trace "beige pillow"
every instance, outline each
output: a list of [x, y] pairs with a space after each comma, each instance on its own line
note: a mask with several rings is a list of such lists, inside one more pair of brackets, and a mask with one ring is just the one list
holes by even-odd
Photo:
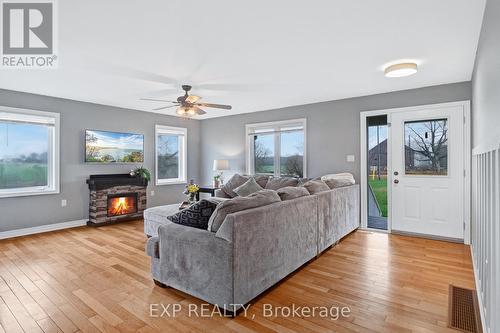
[[238, 187], [233, 190], [238, 196], [244, 197], [256, 192], [257, 192], [263, 189], [256, 181], [255, 178], [251, 177], [253, 178], [248, 179], [245, 183]]
[[222, 191], [230, 197], [233, 198], [237, 196], [237, 195], [234, 191], [234, 189], [244, 184], [249, 178], [250, 177], [245, 177], [238, 174], [234, 174], [221, 188]]
[[303, 187], [299, 187], [287, 186], [288, 187], [281, 188], [276, 191], [277, 193], [280, 197], [282, 201], [290, 200], [304, 196], [306, 196], [310, 195], [307, 189]]
[[303, 185], [308, 191], [311, 194], [313, 194], [321, 192], [330, 190], [329, 186], [323, 181], [321, 180], [312, 180], [310, 181], [309, 181]]
[[325, 180], [325, 182], [328, 186], [331, 189], [340, 187], [349, 186], [355, 184], [355, 183], [354, 179], [342, 178], [337, 179], [333, 178], [335, 179], [329, 179]]
[[298, 180], [297, 178], [289, 177], [270, 177], [265, 187], [265, 189], [275, 190], [275, 191], [281, 188], [289, 186], [297, 186], [298, 184]]
[[245, 197], [237, 197], [220, 203], [211, 216], [208, 223], [208, 231], [217, 232], [227, 215], [240, 211], [267, 205], [277, 202], [280, 202], [281, 200], [277, 193], [271, 190], [262, 190]]
[[321, 177], [321, 180], [325, 181], [331, 179], [346, 179], [351, 180], [354, 184], [354, 177], [351, 173], [347, 173], [346, 171], [346, 173], [328, 174]]

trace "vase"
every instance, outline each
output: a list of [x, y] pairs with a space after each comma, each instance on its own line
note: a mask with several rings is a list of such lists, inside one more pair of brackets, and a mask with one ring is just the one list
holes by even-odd
[[195, 203], [196, 201], [196, 193], [190, 193], [188, 199], [190, 203]]
[[215, 188], [219, 188], [220, 184], [219, 180], [213, 180], [213, 187]]

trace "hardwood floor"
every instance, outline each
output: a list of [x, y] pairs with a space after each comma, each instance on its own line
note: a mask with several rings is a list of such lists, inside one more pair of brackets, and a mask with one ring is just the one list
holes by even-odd
[[[144, 252], [145, 237], [142, 231], [142, 221], [99, 228], [78, 228], [0, 241], [0, 332], [204, 332], [208, 331], [225, 332], [458, 332], [447, 328], [448, 285], [453, 284], [468, 288], [475, 288], [468, 246], [463, 245], [415, 238], [358, 231], [345, 238], [342, 242], [296, 272], [260, 297], [253, 301], [246, 317], [241, 314], [235, 319], [218, 317], [200, 318], [188, 315], [188, 304], [202, 305], [202, 301], [170, 288], [163, 289], [153, 284], [149, 270], [149, 259]], [[264, 304], [279, 306], [348, 306], [351, 311], [350, 316], [333, 320], [329, 318], [265, 317], [263, 313]], [[181, 304], [182, 310], [175, 318], [150, 316], [150, 304]]]

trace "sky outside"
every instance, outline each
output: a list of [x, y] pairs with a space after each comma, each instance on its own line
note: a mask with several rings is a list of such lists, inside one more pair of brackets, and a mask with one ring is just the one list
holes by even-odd
[[[377, 141], [377, 126], [370, 126], [368, 127], [369, 145], [369, 150], [376, 146], [378, 144]], [[379, 142], [383, 142], [387, 137], [387, 125], [382, 125], [384, 126], [378, 126], [379, 128]]]
[[[303, 155], [304, 148], [303, 131], [298, 131], [296, 132], [285, 132], [281, 133], [281, 156], [290, 156], [298, 154]], [[259, 135], [258, 138], [259, 142], [261, 142], [265, 148], [272, 152], [274, 151], [274, 134], [268, 134], [266, 135]]]
[[32, 153], [42, 154], [48, 152], [48, 142], [49, 128], [43, 125], [25, 124], [17, 124], [0, 122], [0, 159], [6, 159], [19, 157], [21, 155], [29, 156]]

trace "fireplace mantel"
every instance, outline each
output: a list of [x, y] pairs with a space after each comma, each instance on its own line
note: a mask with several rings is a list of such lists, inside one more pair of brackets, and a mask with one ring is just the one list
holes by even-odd
[[90, 190], [101, 190], [116, 186], [130, 185], [135, 186], [148, 186], [148, 181], [141, 177], [134, 177], [127, 174], [103, 174], [101, 175], [90, 175], [86, 182], [87, 182]]

